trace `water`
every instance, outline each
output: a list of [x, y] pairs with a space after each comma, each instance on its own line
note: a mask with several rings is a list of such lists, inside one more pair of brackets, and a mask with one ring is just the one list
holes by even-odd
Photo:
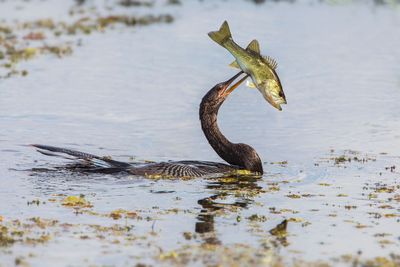
[[[158, 5], [153, 8], [115, 9], [125, 13], [172, 13], [176, 20], [171, 24], [160, 24], [134, 28], [123, 28], [79, 36], [83, 45], [74, 48], [73, 55], [60, 59], [44, 55], [21, 65], [30, 72], [28, 76], [0, 80], [0, 215], [11, 230], [12, 219], [35, 225], [14, 245], [1, 247], [0, 266], [8, 266], [18, 260], [33, 266], [132, 265], [139, 263], [167, 265], [190, 263], [197, 265], [222, 263], [229, 266], [233, 257], [240, 255], [239, 265], [281, 261], [285, 263], [321, 261], [339, 263], [331, 259], [346, 255], [363, 260], [398, 253], [400, 242], [399, 219], [400, 214], [398, 169], [385, 169], [399, 163], [400, 131], [400, 64], [399, 7], [389, 5], [380, 6], [361, 2], [339, 5], [306, 2], [253, 4], [248, 2], [218, 2], [186, 2], [181, 6]], [[220, 128], [231, 141], [251, 144], [263, 159], [266, 172], [260, 180], [154, 180], [138, 177], [99, 175], [77, 175], [61, 172], [39, 173], [25, 170], [63, 165], [65, 161], [41, 155], [25, 144], [40, 143], [71, 148], [124, 160], [170, 160], [189, 159], [221, 161], [208, 144], [201, 131], [198, 118], [198, 106], [203, 95], [215, 84], [232, 76], [236, 71], [226, 66], [234, 59], [205, 34], [219, 27], [225, 18], [229, 22], [235, 41], [245, 47], [254, 37], [260, 41], [262, 53], [275, 57], [288, 104], [281, 113], [269, 106], [257, 91], [242, 87], [234, 92], [224, 104], [219, 115]], [[27, 7], [34, 3], [6, 1], [0, 13], [8, 21], [14, 18], [25, 20], [47, 17], [70, 19], [65, 12], [67, 4], [59, 5], [52, 1], [45, 1], [33, 11]], [[88, 213], [61, 205], [64, 195], [83, 195], [93, 206]], [[118, 209], [134, 211], [142, 218], [113, 219], [104, 215]], [[294, 218], [288, 223], [287, 238], [278, 238], [268, 232], [285, 219]], [[56, 220], [57, 224], [42, 228], [28, 220], [33, 217]], [[29, 244], [27, 237], [38, 237], [49, 234], [51, 240]], [[108, 229], [100, 232], [94, 225], [129, 227], [119, 231]], [[343, 154], [346, 158], [370, 159], [366, 162], [339, 162]], [[212, 257], [203, 244], [213, 246]], [[47, 203], [27, 205], [32, 199]], [[51, 11], [43, 15], [44, 7]], [[259, 219], [250, 219], [256, 213]]]

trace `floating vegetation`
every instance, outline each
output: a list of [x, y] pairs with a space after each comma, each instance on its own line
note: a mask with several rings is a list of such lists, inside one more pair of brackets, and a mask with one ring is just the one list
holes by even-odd
[[8, 228], [5, 226], [1, 226], [0, 229], [0, 247], [3, 247], [11, 245], [16, 241], [11, 235]]
[[267, 221], [267, 217], [263, 215], [254, 214], [250, 216], [247, 219], [251, 221], [263, 222]]
[[358, 207], [354, 205], [346, 205], [343, 207], [347, 210], [355, 209]]
[[288, 194], [290, 195], [285, 195], [288, 197], [294, 199], [298, 199], [302, 197], [301, 195], [297, 194]]
[[93, 207], [90, 202], [85, 199], [83, 194], [79, 196], [69, 196], [63, 199], [62, 201], [62, 205], [65, 206], [77, 208], [89, 208]]
[[168, 0], [167, 3], [167, 4], [172, 5], [182, 5], [182, 2], [179, 0]]
[[[172, 200], [170, 207], [162, 202], [138, 208], [135, 199], [123, 208], [113, 205], [108, 211], [96, 205], [94, 199], [79, 195], [52, 194], [45, 202], [40, 199], [33, 198], [27, 201], [34, 211], [49, 207], [64, 209], [78, 221], [71, 220], [67, 223], [39, 217], [30, 218], [15, 222], [6, 218], [0, 224], [4, 227], [0, 239], [0, 245], [11, 250], [16, 244], [52, 247], [62, 237], [69, 237], [71, 242], [97, 242], [104, 248], [104, 253], [116, 254], [112, 251], [123, 250], [127, 247], [133, 247], [137, 250], [144, 246], [150, 251], [145, 255], [128, 255], [134, 259], [156, 265], [180, 266], [185, 265], [238, 265], [261, 266], [266, 265], [279, 267], [286, 266], [285, 261], [288, 257], [299, 266], [329, 266], [344, 265], [365, 267], [367, 263], [387, 262], [388, 266], [397, 266], [398, 260], [395, 256], [369, 259], [350, 254], [343, 257], [310, 262], [302, 258], [302, 251], [295, 252], [292, 246], [301, 242], [298, 237], [305, 229], [309, 235], [322, 224], [318, 223], [323, 217], [328, 231], [333, 231], [340, 224], [362, 234], [369, 235], [373, 243], [383, 249], [395, 249], [399, 244], [397, 231], [389, 230], [391, 234], [375, 231], [378, 222], [397, 222], [400, 217], [396, 204], [400, 199], [400, 185], [394, 180], [377, 180], [378, 174], [371, 175], [371, 181], [362, 179], [360, 184], [364, 194], [360, 197], [344, 185], [347, 183], [338, 183], [337, 169], [330, 159], [325, 167], [322, 163], [314, 168], [327, 168], [333, 172], [328, 174], [319, 182], [306, 184], [295, 178], [270, 179], [265, 177], [243, 176], [214, 177], [200, 180], [178, 181], [187, 184], [205, 183], [205, 196], [197, 200], [197, 208], [180, 206], [185, 200], [177, 188], [156, 186], [162, 183], [170, 185], [177, 184], [172, 180], [147, 180], [149, 188], [145, 190], [154, 197]], [[247, 238], [256, 238], [252, 247], [246, 243], [225, 244], [218, 232], [224, 233], [224, 225], [238, 229], [246, 229], [241, 235], [245, 234]], [[166, 228], [165, 225], [175, 225], [176, 220], [196, 221], [194, 225], [180, 229]], [[317, 250], [324, 246], [327, 250], [332, 247], [329, 243], [332, 239], [327, 237], [312, 247]], [[172, 232], [177, 240], [172, 249], [160, 244], [171, 237]], [[14, 255], [29, 265], [30, 257]], [[388, 169], [383, 171], [392, 177], [397, 175]], [[268, 201], [272, 199], [282, 199], [282, 203], [274, 201], [272, 206]], [[280, 222], [275, 227], [271, 227], [271, 222]], [[344, 175], [341, 181], [347, 181], [349, 176]], [[358, 167], [359, 163], [352, 163], [346, 171], [354, 165]], [[276, 164], [275, 169], [281, 170], [280, 166]], [[364, 208], [366, 200], [368, 204], [368, 209]], [[98, 222], [91, 225], [90, 220]], [[369, 195], [376, 196], [370, 199]], [[100, 197], [96, 194], [96, 200]]]
[[41, 204], [46, 204], [45, 202], [41, 202], [39, 199], [35, 199], [31, 201], [28, 201], [27, 203], [28, 207], [30, 205], [34, 205], [39, 206]]
[[132, 219], [136, 219], [141, 218], [138, 214], [137, 212], [124, 210], [125, 209], [118, 209], [113, 211], [108, 215], [115, 220], [121, 219], [123, 217]]
[[287, 228], [288, 220], [285, 219], [274, 228], [269, 231], [271, 235], [278, 236], [276, 237], [282, 238], [287, 236]]
[[291, 218], [290, 218], [286, 221], [291, 222], [299, 223], [303, 223], [306, 221], [302, 218], [297, 218], [293, 217]]
[[[18, 64], [23, 61], [27, 61], [42, 55], [50, 54], [60, 58], [71, 54], [74, 48], [80, 45], [81, 39], [77, 40], [76, 36], [88, 35], [94, 32], [103, 32], [109, 29], [113, 29], [118, 26], [127, 27], [133, 27], [144, 26], [157, 23], [171, 23], [174, 19], [172, 15], [168, 14], [161, 14], [155, 15], [151, 14], [138, 16], [136, 15], [128, 15], [112, 14], [105, 16], [100, 16], [97, 12], [81, 10], [78, 13], [73, 7], [68, 14], [72, 17], [77, 15], [81, 16], [72, 22], [58, 21], [49, 18], [32, 21], [18, 22], [8, 23], [4, 22], [0, 22], [0, 65], [3, 69], [0, 73], [0, 78], [9, 78], [17, 75], [24, 76], [28, 76], [28, 71], [18, 69]], [[152, 6], [153, 2], [138, 1], [132, 0], [122, 0], [119, 4], [126, 7], [136, 6]]]
[[327, 183], [320, 183], [317, 185], [324, 186], [331, 186], [331, 184]]
[[[95, 224], [89, 224], [83, 225], [79, 224], [61, 223], [57, 220], [46, 219], [38, 217], [34, 217], [26, 220], [15, 220], [4, 222], [2, 226], [0, 226], [0, 247], [9, 247], [17, 243], [29, 245], [35, 245], [48, 243], [61, 232], [68, 232], [78, 239], [97, 239], [116, 244], [115, 243], [116, 238], [122, 238], [127, 242], [136, 240], [137, 239], [146, 239], [146, 236], [141, 236], [135, 235], [132, 231], [132, 226], [126, 225], [119, 225], [103, 226]], [[86, 228], [85, 235], [81, 235], [79, 230], [82, 227]], [[109, 234], [111, 238], [104, 237], [103, 234]]]
[[287, 240], [288, 233], [287, 230], [287, 225], [289, 221], [286, 219], [285, 219], [275, 227], [268, 232], [273, 236], [275, 236], [277, 240], [281, 245], [285, 247], [289, 245], [288, 241]]
[[280, 165], [283, 167], [287, 167], [285, 166], [288, 165], [288, 161], [282, 161], [278, 162], [272, 162], [269, 164]]
[[129, 0], [121, 0], [119, 3], [119, 5], [126, 7], [140, 7], [138, 6], [152, 7], [154, 4], [155, 3], [151, 1], [147, 1]]
[[11, 221], [3, 222], [0, 228], [0, 247], [4, 247], [13, 245], [16, 243], [21, 243], [33, 245], [46, 243], [51, 239], [51, 235], [45, 233], [41, 230], [47, 229], [49, 227], [53, 227], [58, 224], [58, 220], [52, 220], [44, 219], [37, 217], [33, 217], [22, 223], [20, 220], [15, 220]]
[[319, 166], [321, 163], [326, 162], [333, 162], [334, 165], [338, 167], [342, 167], [346, 168], [346, 164], [354, 162], [361, 163], [366, 163], [372, 161], [376, 161], [376, 158], [372, 156], [368, 155], [362, 155], [360, 152], [352, 150], [346, 150], [342, 153], [344, 154], [336, 155], [335, 154], [335, 150], [331, 150], [328, 158], [324, 158], [315, 163], [315, 166]]
[[300, 212], [290, 209], [281, 209], [279, 210], [274, 207], [270, 207], [270, 209], [269, 207], [270, 213], [275, 214], [290, 213], [295, 214]]
[[351, 160], [350, 158], [346, 158], [343, 154], [342, 156], [336, 157], [334, 158], [335, 164], [338, 164], [348, 161], [350, 162]]

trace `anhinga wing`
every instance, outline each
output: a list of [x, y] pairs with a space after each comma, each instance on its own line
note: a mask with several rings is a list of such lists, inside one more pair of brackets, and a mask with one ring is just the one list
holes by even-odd
[[113, 160], [107, 157], [102, 157], [87, 153], [58, 147], [34, 144], [33, 147], [37, 148], [39, 152], [45, 155], [64, 158], [70, 160], [74, 160], [78, 162], [78, 164], [67, 166], [68, 169], [85, 172], [98, 172], [105, 173], [128, 172], [134, 175], [170, 177], [200, 177], [210, 175], [214, 175], [225, 174], [236, 169], [236, 168], [227, 164], [203, 161], [177, 161], [154, 163], [127, 163]]
[[203, 161], [172, 161], [170, 162], [151, 163], [141, 166], [132, 166], [129, 170], [129, 172], [136, 175], [153, 176], [176, 177], [203, 177], [203, 176], [224, 174], [232, 171], [236, 169], [232, 166], [226, 164], [220, 163], [211, 162]]

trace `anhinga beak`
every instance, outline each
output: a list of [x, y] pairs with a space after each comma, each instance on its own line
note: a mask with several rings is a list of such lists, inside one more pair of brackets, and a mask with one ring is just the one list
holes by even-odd
[[242, 74], [245, 73], [242, 71], [235, 75], [227, 81], [225, 83], [224, 89], [220, 95], [226, 97], [236, 89], [249, 75], [247, 74], [241, 79], [233, 85], [230, 88], [229, 85], [233, 83], [233, 81], [237, 78]]

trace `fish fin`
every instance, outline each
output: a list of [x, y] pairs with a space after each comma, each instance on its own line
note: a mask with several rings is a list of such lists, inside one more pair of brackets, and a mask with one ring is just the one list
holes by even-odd
[[259, 42], [255, 39], [251, 41], [247, 47], [246, 50], [255, 52], [259, 54], [260, 54], [260, 49]]
[[208, 33], [209, 37], [217, 43], [221, 45], [222, 47], [226, 40], [229, 40], [227, 39], [231, 38], [231, 33], [227, 21], [224, 21], [219, 30], [217, 31], [213, 31]]
[[230, 64], [229, 65], [230, 67], [235, 68], [240, 68], [240, 67], [236, 60], [234, 61]]
[[257, 88], [255, 84], [254, 83], [250, 81], [246, 81], [246, 86], [250, 88]]
[[277, 64], [276, 60], [268, 56], [264, 56], [263, 58], [272, 69], [276, 69], [277, 68]]

